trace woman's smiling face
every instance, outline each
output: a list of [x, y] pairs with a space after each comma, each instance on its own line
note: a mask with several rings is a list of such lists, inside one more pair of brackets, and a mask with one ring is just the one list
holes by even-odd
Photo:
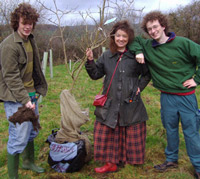
[[117, 45], [118, 49], [118, 51], [124, 51], [126, 48], [126, 46], [128, 43], [129, 38], [127, 33], [124, 31], [120, 29], [118, 30], [117, 30], [114, 37], [115, 43]]

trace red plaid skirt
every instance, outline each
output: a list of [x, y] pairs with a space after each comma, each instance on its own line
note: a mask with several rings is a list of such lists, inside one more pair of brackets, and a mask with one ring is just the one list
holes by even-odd
[[118, 126], [117, 125], [115, 129], [113, 129], [97, 121], [95, 121], [94, 128], [94, 160], [96, 160], [104, 162], [109, 162], [117, 164], [121, 162], [128, 164], [143, 164], [144, 162], [145, 151], [146, 131], [146, 122], [139, 123], [132, 126], [125, 126], [127, 127]]

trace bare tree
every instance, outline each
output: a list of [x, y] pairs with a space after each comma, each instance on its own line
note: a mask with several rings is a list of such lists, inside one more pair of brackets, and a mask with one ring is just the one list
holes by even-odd
[[12, 32], [12, 30], [9, 25], [10, 18], [10, 14], [16, 7], [19, 2], [19, 0], [1, 0], [0, 5], [0, 42]]
[[[77, 79], [81, 71], [81, 70], [85, 63], [87, 59], [85, 52], [87, 48], [91, 48], [93, 50], [103, 45], [106, 41], [108, 37], [108, 33], [104, 30], [103, 23], [104, 25], [105, 12], [106, 4], [106, 0], [103, 0], [102, 6], [98, 6], [100, 19], [99, 24], [96, 20], [89, 12], [85, 13], [88, 14], [84, 17], [82, 13], [80, 13], [85, 24], [85, 32], [81, 37], [81, 41], [80, 46], [81, 50], [84, 54], [81, 58], [76, 56], [75, 57], [77, 60], [77, 62], [81, 62], [79, 64], [72, 73], [72, 76], [74, 80], [74, 84], [73, 82], [72, 87], [73, 89], [75, 82]], [[94, 30], [90, 31], [89, 32], [88, 26], [86, 20], [88, 17], [92, 19], [94, 21], [95, 25], [95, 26]]]
[[[53, 0], [54, 6], [55, 9], [48, 8], [48, 7], [44, 5], [44, 3], [39, 0], [36, 1], [41, 4], [43, 8], [44, 8], [48, 11], [52, 13], [52, 17], [48, 18], [48, 21], [53, 24], [56, 25], [59, 29], [60, 34], [56, 36], [52, 36], [50, 40], [50, 44], [51, 42], [54, 38], [59, 38], [61, 39], [64, 56], [64, 59], [67, 70], [69, 71], [67, 55], [66, 48], [66, 44], [65, 46], [67, 39], [64, 38], [64, 31], [66, 27], [67, 26], [62, 26], [62, 19], [63, 17], [71, 12], [72, 12], [72, 10], [64, 11], [59, 9], [57, 6], [56, 0]], [[54, 18], [55, 17], [57, 18]]]
[[64, 58], [65, 65], [69, 75], [73, 78], [73, 82], [70, 88], [72, 90], [86, 60], [85, 52], [86, 48], [90, 47], [90, 48], [94, 49], [98, 47], [103, 44], [106, 40], [107, 36], [103, 30], [104, 14], [106, 0], [103, 1], [103, 3], [102, 7], [99, 7], [100, 19], [100, 23], [99, 21], [98, 27], [91, 31], [88, 30], [87, 19], [87, 18], [91, 18], [92, 19], [96, 22], [89, 12], [84, 13], [86, 14], [84, 17], [84, 14], [80, 12], [79, 13], [83, 20], [83, 25], [81, 26], [85, 28], [84, 32], [80, 34], [77, 39], [73, 39], [78, 43], [75, 44], [79, 44], [80, 49], [84, 55], [80, 57], [75, 54], [73, 55], [74, 60], [73, 61], [75, 62], [73, 66], [72, 71], [70, 71], [69, 66], [69, 60], [67, 54], [66, 45], [69, 40], [67, 37], [66, 39], [64, 35], [65, 30], [67, 27], [62, 25], [62, 21], [64, 16], [67, 14], [74, 12], [75, 9], [71, 9], [66, 11], [61, 10], [57, 7], [56, 0], [53, 0], [55, 10], [52, 9], [47, 7], [39, 0], [36, 1], [41, 4], [43, 7], [54, 15], [55, 19], [51, 18], [48, 19], [49, 21], [50, 22], [57, 26], [59, 30], [59, 34], [56, 33], [51, 37], [50, 42], [50, 44], [52, 40], [56, 38], [60, 38], [62, 43]]
[[135, 8], [135, 0], [109, 0], [108, 3], [109, 3], [109, 7], [113, 9], [113, 13], [112, 11], [113, 16], [117, 17], [117, 20], [121, 20], [126, 19], [132, 24], [136, 24], [140, 23], [142, 15], [144, 8], [144, 7], [140, 9]]
[[20, 1], [18, 0], [2, 0], [0, 3], [0, 20], [1, 24], [5, 24], [3, 25], [9, 24], [10, 14], [16, 7], [17, 5]]

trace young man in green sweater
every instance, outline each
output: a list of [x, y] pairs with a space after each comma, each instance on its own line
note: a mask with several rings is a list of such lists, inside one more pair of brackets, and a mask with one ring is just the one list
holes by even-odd
[[195, 169], [195, 176], [200, 179], [200, 136], [199, 132], [200, 124], [200, 114], [198, 110], [198, 106], [195, 94], [195, 89], [200, 82], [200, 46], [187, 38], [176, 36], [174, 32], [168, 33], [168, 26], [167, 17], [159, 11], [154, 11], [147, 14], [144, 18], [142, 24], [143, 30], [153, 39], [144, 39], [140, 37], [136, 37], [132, 44], [129, 46], [130, 50], [136, 54], [136, 58], [139, 63], [145, 63], [144, 56], [151, 74], [154, 87], [161, 91], [161, 96], [160, 100], [161, 104], [161, 119], [164, 127], [167, 133], [167, 146], [165, 150], [166, 160], [163, 164], [154, 166], [155, 169], [159, 171], [164, 171], [169, 168], [173, 168], [178, 166], [179, 135], [179, 120], [181, 120], [182, 127], [185, 139], [188, 156]]

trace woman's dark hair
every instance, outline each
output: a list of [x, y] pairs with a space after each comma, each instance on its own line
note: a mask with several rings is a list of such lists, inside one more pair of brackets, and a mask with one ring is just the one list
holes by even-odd
[[142, 28], [147, 34], [148, 32], [146, 25], [150, 20], [151, 22], [157, 20], [158, 20], [161, 26], [164, 27], [165, 27], [165, 34], [169, 33], [168, 32], [169, 27], [168, 22], [167, 16], [163, 14], [159, 11], [153, 11], [145, 15], [144, 19], [143, 17], [142, 26]]
[[18, 27], [19, 27], [19, 23], [20, 17], [22, 17], [24, 21], [24, 24], [29, 23], [33, 23], [33, 28], [34, 30], [37, 20], [38, 22], [39, 15], [36, 10], [36, 9], [31, 6], [30, 4], [26, 3], [23, 3], [19, 4], [17, 8], [11, 13], [11, 17], [10, 19], [11, 23], [11, 27], [15, 30], [13, 31], [17, 31]]
[[122, 30], [127, 33], [129, 38], [127, 46], [130, 42], [132, 42], [134, 38], [134, 31], [131, 26], [127, 20], [123, 20], [118, 22], [113, 26], [111, 33], [110, 34], [110, 44], [109, 46], [112, 53], [118, 52], [117, 51], [117, 47], [118, 48], [116, 44], [115, 43], [115, 39], [114, 41], [115, 35], [115, 34], [119, 29]]

